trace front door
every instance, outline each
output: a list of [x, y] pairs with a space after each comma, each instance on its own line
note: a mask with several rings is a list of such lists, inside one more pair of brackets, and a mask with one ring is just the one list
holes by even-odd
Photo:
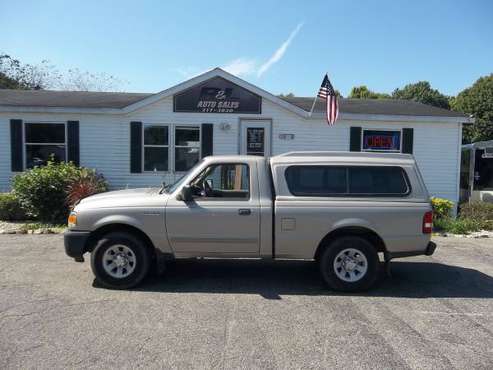
[[271, 156], [271, 120], [242, 120], [241, 123], [240, 148], [240, 154], [246, 155]]
[[194, 180], [190, 183], [193, 193], [193, 200], [185, 202], [175, 199], [169, 199], [166, 210], [166, 226], [169, 240], [176, 255], [181, 256], [214, 256], [237, 257], [259, 257], [259, 239], [260, 204], [258, 196], [258, 186], [256, 181], [252, 181], [250, 174], [255, 163], [232, 163], [212, 164], [208, 167]]

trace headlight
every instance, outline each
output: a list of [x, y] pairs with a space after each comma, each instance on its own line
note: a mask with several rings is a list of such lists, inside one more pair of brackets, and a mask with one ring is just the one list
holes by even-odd
[[77, 216], [75, 212], [71, 212], [68, 218], [68, 227], [72, 227], [76, 226], [77, 222]]

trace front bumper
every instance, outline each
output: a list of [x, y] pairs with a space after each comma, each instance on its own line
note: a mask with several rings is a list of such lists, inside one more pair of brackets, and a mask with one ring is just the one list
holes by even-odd
[[385, 252], [385, 260], [388, 261], [395, 258], [399, 258], [415, 256], [423, 255], [430, 256], [435, 252], [437, 246], [434, 242], [430, 241], [424, 251], [417, 251], [395, 252]]
[[78, 262], [84, 262], [83, 254], [85, 253], [87, 241], [90, 236], [90, 231], [77, 231], [67, 230], [64, 234], [64, 241], [65, 251], [68, 256], [74, 258]]

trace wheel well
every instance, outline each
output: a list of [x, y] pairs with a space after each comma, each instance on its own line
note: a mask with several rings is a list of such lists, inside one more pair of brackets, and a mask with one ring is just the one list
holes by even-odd
[[90, 237], [87, 241], [85, 247], [85, 252], [91, 252], [95, 246], [98, 240], [100, 240], [102, 236], [111, 232], [125, 232], [129, 233], [143, 241], [146, 247], [154, 258], [155, 254], [155, 247], [150, 239], [144, 232], [137, 228], [133, 226], [125, 224], [111, 224], [103, 226], [96, 230], [92, 232]]
[[386, 252], [386, 248], [384, 243], [382, 239], [378, 234], [371, 230], [367, 228], [363, 227], [343, 227], [330, 232], [321, 240], [317, 248], [314, 259], [317, 260], [325, 248], [333, 241], [338, 238], [345, 236], [358, 236], [365, 239], [369, 242], [376, 248], [377, 252]]

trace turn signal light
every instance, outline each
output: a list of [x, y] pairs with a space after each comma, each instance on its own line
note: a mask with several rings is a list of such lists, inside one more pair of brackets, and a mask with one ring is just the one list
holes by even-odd
[[75, 213], [71, 213], [68, 218], [68, 226], [71, 227], [76, 226], [77, 221], [77, 217]]
[[432, 233], [433, 223], [433, 212], [431, 211], [424, 213], [422, 228], [422, 232], [425, 234], [429, 234]]

